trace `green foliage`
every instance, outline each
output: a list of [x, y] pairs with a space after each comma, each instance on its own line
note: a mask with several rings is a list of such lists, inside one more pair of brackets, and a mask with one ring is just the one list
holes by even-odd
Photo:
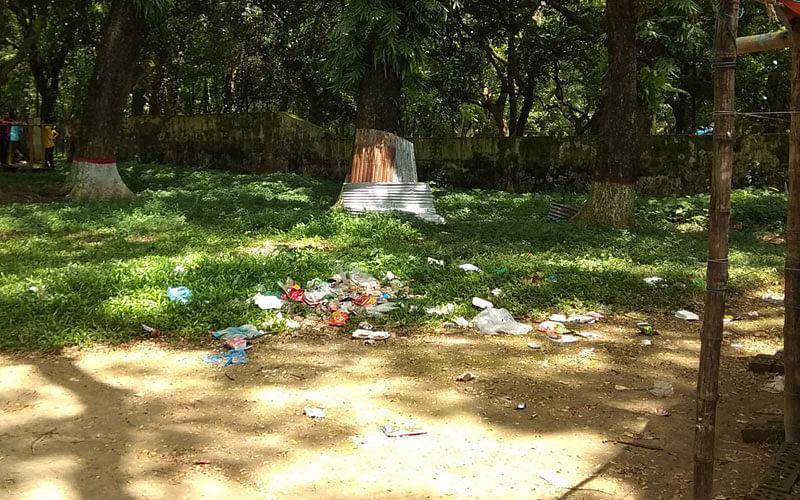
[[445, 8], [439, 0], [347, 0], [339, 22], [333, 33], [330, 51], [329, 67], [334, 77], [334, 83], [340, 88], [354, 88], [360, 81], [368, 65], [391, 68], [400, 75], [410, 74], [418, 68], [431, 33], [445, 18]]
[[131, 0], [142, 16], [152, 23], [156, 23], [165, 19], [174, 4], [175, 0]]
[[[378, 276], [390, 270], [411, 283], [413, 296], [401, 300], [417, 310], [401, 309], [384, 320], [404, 329], [443, 321], [420, 312], [426, 306], [455, 303], [457, 314], [471, 317], [476, 313], [470, 303], [472, 296], [486, 297], [525, 321], [537, 321], [551, 312], [596, 309], [608, 312], [659, 311], [691, 306], [703, 296], [691, 284], [703, 276], [706, 242], [703, 230], [708, 196], [642, 198], [637, 208], [640, 225], [632, 230], [580, 227], [550, 221], [545, 217], [551, 201], [580, 204], [581, 196], [570, 194], [517, 194], [479, 190], [436, 193], [438, 210], [449, 221], [445, 227], [434, 227], [412, 219], [383, 214], [354, 217], [330, 209], [339, 192], [341, 184], [286, 174], [251, 176], [184, 167], [130, 164], [121, 166], [121, 175], [140, 196], [128, 202], [78, 204], [62, 203], [0, 205], [0, 349], [56, 349], [63, 346], [96, 342], [122, 342], [138, 337], [141, 322], [165, 330], [169, 337], [205, 339], [211, 330], [247, 323], [260, 324], [272, 315], [256, 308], [249, 299], [262, 287], [273, 291], [288, 275], [302, 284], [315, 277], [328, 278], [341, 267], [356, 265]], [[733, 231], [731, 235], [731, 290], [734, 295], [752, 293], [781, 279], [776, 267], [783, 262], [783, 247], [759, 240], [759, 234], [780, 229], [786, 196], [774, 191], [744, 190], [733, 193]], [[3, 173], [0, 178], [4, 186], [55, 185], [64, 179], [57, 174]], [[167, 301], [165, 288], [182, 284], [193, 290], [194, 299], [184, 307]], [[641, 280], [654, 274], [666, 278], [668, 288], [652, 288]], [[465, 273], [456, 267], [463, 263], [477, 264], [485, 273]], [[427, 264], [428, 256], [445, 260], [444, 268]], [[503, 290], [499, 297], [489, 295], [494, 287]], [[186, 272], [174, 271], [179, 264]]]

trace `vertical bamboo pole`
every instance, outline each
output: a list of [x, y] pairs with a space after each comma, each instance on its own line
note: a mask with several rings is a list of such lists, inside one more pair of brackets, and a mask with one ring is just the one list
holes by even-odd
[[31, 169], [33, 167], [35, 159], [34, 154], [34, 145], [35, 141], [33, 135], [33, 126], [29, 124], [26, 125], [25, 134], [27, 146], [27, 155], [28, 165]]
[[699, 500], [709, 500], [713, 498], [713, 486], [715, 427], [723, 320], [725, 305], [725, 293], [728, 277], [728, 245], [731, 180], [735, 137], [734, 102], [736, 51], [736, 33], [738, 29], [739, 0], [722, 0], [719, 4], [719, 10], [716, 25], [714, 65], [714, 119], [712, 185], [708, 238], [707, 288], [701, 338], [701, 349], [697, 388], [696, 421], [694, 452], [694, 499]]
[[800, 32], [793, 30], [790, 36], [790, 44], [792, 52], [791, 91], [790, 110], [792, 110], [789, 153], [789, 188], [787, 210], [785, 280], [784, 363], [785, 375], [784, 408], [785, 442], [795, 443], [800, 441], [800, 114], [800, 48]]

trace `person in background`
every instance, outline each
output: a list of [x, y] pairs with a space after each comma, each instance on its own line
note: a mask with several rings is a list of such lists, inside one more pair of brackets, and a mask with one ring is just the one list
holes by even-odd
[[10, 155], [12, 159], [12, 163], [15, 163], [23, 154], [20, 148], [20, 144], [22, 133], [22, 126], [16, 122], [16, 114], [12, 111], [9, 115], [10, 123], [9, 129]]
[[48, 124], [43, 124], [43, 135], [45, 150], [45, 168], [55, 169], [54, 159], [55, 141], [59, 134], [56, 130], [54, 125]]
[[0, 120], [0, 165], [7, 168], [9, 157], [9, 148], [10, 144], [9, 141], [10, 125], [9, 127], [10, 118], [7, 112]]

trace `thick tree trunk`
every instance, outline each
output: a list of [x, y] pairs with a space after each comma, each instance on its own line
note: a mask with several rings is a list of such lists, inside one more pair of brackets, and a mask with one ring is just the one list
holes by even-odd
[[360, 83], [356, 123], [357, 129], [371, 129], [380, 130], [397, 134], [399, 125], [400, 105], [402, 86], [402, 80], [392, 67], [371, 64], [372, 57], [367, 58], [370, 63]]
[[77, 200], [112, 199], [133, 196], [120, 177], [115, 162], [115, 146], [132, 81], [138, 49], [142, 42], [146, 31], [146, 21], [137, 10], [132, 0], [113, 0], [105, 26], [99, 53], [95, 65], [93, 76], [88, 88], [86, 110], [81, 121], [81, 133], [74, 157], [70, 198]]
[[708, 237], [707, 285], [705, 307], [701, 336], [701, 348], [698, 374], [694, 450], [694, 499], [699, 500], [712, 500], [713, 494], [714, 454], [719, 371], [726, 289], [728, 278], [728, 245], [731, 183], [735, 138], [734, 97], [736, 50], [735, 38], [738, 27], [739, 0], [722, 0], [717, 21], [715, 47], [714, 99], [715, 121], [713, 152], [712, 185]]
[[351, 167], [350, 182], [358, 183], [371, 182], [417, 182], [417, 175], [413, 143], [394, 134], [372, 129], [358, 129], [356, 136]]
[[678, 95], [672, 99], [669, 103], [672, 110], [675, 122], [675, 128], [674, 133], [677, 135], [684, 135], [691, 134], [691, 103], [687, 95]]
[[606, 0], [606, 17], [609, 66], [608, 75], [608, 93], [602, 111], [595, 177], [587, 202], [577, 217], [578, 221], [595, 224], [608, 224], [618, 226], [626, 226], [632, 223], [635, 194], [635, 185], [641, 148], [641, 136], [638, 123], [636, 41], [635, 37], [637, 0]]
[[789, 156], [789, 184], [786, 235], [785, 288], [784, 356], [785, 376], [784, 421], [786, 442], [793, 443], [800, 442], [800, 114], [800, 39], [800, 32], [793, 30], [791, 34], [792, 64], [791, 100], [790, 107], [792, 111]]

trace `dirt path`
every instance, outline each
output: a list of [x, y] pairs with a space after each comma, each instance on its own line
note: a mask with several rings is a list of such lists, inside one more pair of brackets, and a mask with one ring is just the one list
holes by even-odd
[[[262, 498], [474, 498], [479, 499], [586, 498], [669, 499], [690, 497], [691, 486], [695, 373], [699, 349], [698, 326], [667, 318], [649, 318], [664, 331], [651, 346], [643, 346], [630, 318], [611, 318], [593, 329], [601, 338], [556, 346], [543, 337], [486, 337], [460, 330], [438, 330], [369, 346], [327, 331], [259, 340], [246, 365], [216, 369], [202, 363], [199, 357], [217, 349], [187, 348], [154, 341], [118, 348], [91, 348], [58, 355], [0, 355], [0, 496], [19, 498], [131, 499]], [[759, 480], [775, 449], [741, 443], [742, 423], [767, 418], [755, 412], [782, 407], [782, 396], [757, 391], [766, 378], [746, 372], [747, 356], [777, 349], [779, 341], [768, 332], [780, 327], [780, 310], [762, 308], [761, 320], [736, 322], [725, 339], [718, 424], [717, 491], [722, 497], [741, 498]], [[426, 435], [388, 439], [379, 428], [383, 424], [424, 428]], [[673, 397], [659, 398], [647, 392], [654, 380], [670, 381], [676, 389]], [[325, 407], [328, 418], [314, 421], [301, 413], [307, 404]], [[465, 370], [476, 374], [477, 380], [456, 383], [455, 378]], [[618, 444], [615, 439], [664, 449], [656, 450]], [[651, 414], [656, 406], [672, 411], [668, 418]], [[532, 339], [543, 345], [541, 351], [526, 347]]]

